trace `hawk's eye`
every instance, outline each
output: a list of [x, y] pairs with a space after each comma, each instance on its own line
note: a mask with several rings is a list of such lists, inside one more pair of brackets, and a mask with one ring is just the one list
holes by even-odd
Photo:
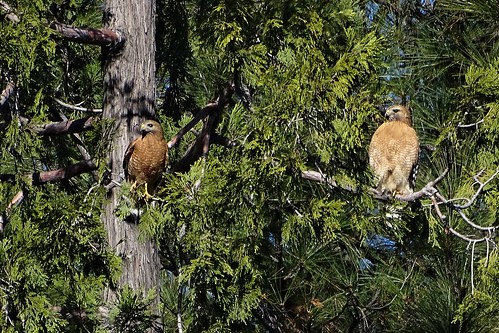
[[153, 127], [153, 124], [149, 123], [148, 126], [149, 127]]
[[400, 109], [392, 109], [393, 112], [396, 113], [400, 111]]

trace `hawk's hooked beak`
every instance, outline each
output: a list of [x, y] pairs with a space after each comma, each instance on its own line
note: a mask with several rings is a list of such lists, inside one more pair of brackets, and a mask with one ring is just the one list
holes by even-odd
[[149, 131], [149, 130], [146, 123], [142, 123], [140, 126], [140, 131], [141, 135], [146, 135]]
[[390, 109], [386, 111], [384, 115], [385, 115], [385, 118], [391, 121], [397, 119], [397, 112], [400, 110], [398, 109]]

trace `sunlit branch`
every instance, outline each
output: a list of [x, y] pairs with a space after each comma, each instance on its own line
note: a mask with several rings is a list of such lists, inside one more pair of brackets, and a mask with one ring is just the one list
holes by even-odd
[[11, 200], [3, 213], [0, 217], [0, 232], [3, 232], [4, 228], [4, 227], [8, 222], [12, 209], [23, 201], [25, 197], [25, 194], [23, 190], [19, 190], [16, 194]]
[[457, 128], [478, 128], [478, 125], [482, 124], [484, 121], [483, 119], [475, 123], [468, 124], [464, 124], [458, 123]]
[[97, 166], [91, 161], [81, 161], [81, 162], [62, 168], [56, 170], [32, 173], [29, 177], [33, 185], [38, 185], [49, 182], [56, 182], [74, 177], [97, 169]]
[[19, 17], [15, 14], [10, 6], [6, 3], [2, 1], [0, 1], [0, 10], [2, 10], [7, 18], [11, 21], [15, 23], [19, 23], [20, 21]]
[[90, 44], [102, 46], [106, 46], [117, 45], [123, 43], [125, 39], [124, 35], [120, 32], [107, 29], [84, 28], [74, 27], [61, 23], [57, 22], [53, 22], [50, 27], [56, 31], [64, 37], [64, 38], [77, 43]]
[[[376, 199], [387, 201], [393, 199], [402, 201], [411, 202], [425, 198], [431, 198], [433, 208], [437, 216], [442, 223], [446, 232], [450, 233], [459, 238], [468, 242], [487, 242], [487, 247], [491, 244], [496, 245], [492, 240], [492, 236], [498, 228], [493, 226], [489, 227], [484, 227], [475, 223], [465, 214], [464, 210], [472, 205], [477, 199], [487, 184], [499, 174], [499, 169], [484, 182], [480, 181], [479, 178], [483, 171], [474, 176], [475, 184], [478, 183], [479, 187], [470, 199], [464, 198], [460, 200], [466, 200], [466, 204], [462, 205], [458, 205], [453, 203], [456, 199], [447, 200], [439, 191], [435, 186], [442, 181], [449, 171], [447, 167], [443, 173], [438, 176], [435, 180], [429, 182], [420, 190], [404, 196], [398, 195], [393, 197], [388, 194], [381, 193], [372, 187], [370, 191]], [[487, 232], [486, 236], [473, 237], [467, 236], [460, 233], [454, 229], [449, 225], [447, 216], [443, 214], [440, 208], [441, 204], [445, 205], [457, 213], [461, 219], [474, 229], [480, 232]], [[301, 174], [302, 178], [318, 182], [324, 183], [333, 188], [338, 188], [354, 192], [351, 188], [340, 187], [335, 180], [317, 171], [303, 171]]]
[[[480, 185], [473, 195], [470, 199], [463, 198], [459, 199], [468, 201], [463, 205], [454, 205], [455, 199], [447, 200], [442, 194], [437, 191], [431, 197], [433, 207], [438, 217], [444, 226], [444, 230], [463, 240], [471, 243], [486, 242], [488, 248], [492, 243], [495, 248], [495, 244], [492, 239], [492, 238], [498, 228], [494, 226], [483, 227], [473, 222], [465, 213], [465, 209], [470, 207], [475, 202], [485, 186], [499, 174], [499, 168], [495, 173], [484, 182], [481, 182], [478, 178], [483, 172], [483, 170], [473, 177], [476, 183]], [[480, 235], [479, 237], [467, 236], [462, 234], [454, 229], [449, 225], [447, 216], [442, 213], [439, 206], [443, 204], [458, 214], [460, 218], [472, 228], [480, 232], [487, 232], [486, 236]]]
[[7, 102], [11, 95], [15, 92], [16, 86], [13, 82], [8, 82], [6, 86], [1, 93], [0, 98], [0, 106], [2, 106]]
[[479, 184], [479, 187], [471, 198], [467, 200], [467, 203], [463, 205], [459, 205], [453, 204], [453, 206], [457, 209], [464, 209], [469, 207], [474, 203], [485, 186], [499, 174], [499, 168], [498, 168], [495, 173], [488, 178], [485, 182], [481, 182], [478, 177], [482, 174], [484, 170], [482, 170], [476, 175], [472, 178], [476, 181], [473, 185], [475, 184]]
[[423, 198], [427, 198], [432, 196], [439, 192], [435, 186], [446, 176], [450, 169], [446, 168], [442, 174], [438, 176], [435, 180], [429, 182], [420, 190], [404, 196], [400, 195], [396, 195], [393, 197], [388, 194], [384, 194], [375, 189], [370, 190], [376, 199], [383, 200], [387, 201], [393, 198], [401, 201], [412, 202]]
[[96, 119], [95, 117], [84, 117], [86, 118], [71, 120], [64, 120], [60, 122], [56, 122], [39, 125], [34, 126], [30, 128], [33, 132], [39, 135], [61, 135], [68, 134], [77, 133], [90, 130], [94, 128], [93, 125]]
[[102, 109], [94, 109], [82, 107], [76, 105], [72, 105], [64, 102], [56, 98], [53, 99], [60, 105], [67, 108], [77, 111], [87, 112], [94, 113], [102, 113]]
[[[29, 174], [23, 175], [29, 183], [33, 185], [40, 185], [44, 183], [51, 182], [56, 182], [68, 179], [97, 169], [97, 166], [91, 161], [86, 160], [76, 163], [63, 168], [48, 171], [34, 172]], [[9, 181], [14, 181], [16, 178], [16, 176], [12, 174], [1, 174], [0, 179], [9, 179]]]

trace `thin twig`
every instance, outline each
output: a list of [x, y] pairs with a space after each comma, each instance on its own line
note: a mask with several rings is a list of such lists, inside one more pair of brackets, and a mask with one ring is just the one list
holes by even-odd
[[[80, 152], [80, 153], [85, 161], [89, 161], [94, 164], [92, 157], [85, 147], [83, 140], [79, 134], [77, 133], [73, 133], [72, 135], [76, 142], [77, 147]], [[99, 176], [97, 170], [92, 170], [91, 172], [94, 179], [97, 183], [99, 180]], [[62, 120], [67, 122], [69, 120], [68, 119], [62, 111], [59, 111], [58, 113]], [[93, 121], [92, 119], [91, 126], [92, 126]]]
[[480, 187], [476, 190], [474, 195], [470, 198], [466, 204], [462, 205], [455, 205], [453, 206], [457, 209], [465, 209], [471, 206], [476, 200], [482, 191], [485, 186], [496, 177], [499, 173], [499, 167], [494, 174], [489, 177], [486, 181], [482, 183], [479, 179], [478, 177], [482, 174], [484, 170], [483, 169], [476, 175], [472, 178], [476, 181], [473, 185], [478, 183]]
[[479, 121], [475, 123], [467, 124], [458, 123], [457, 128], [471, 128], [473, 127], [478, 128], [478, 125], [484, 122], [483, 118], [482, 120]]
[[55, 101], [62, 106], [76, 111], [80, 111], [94, 113], [102, 113], [102, 109], [96, 109], [86, 108], [74, 105], [69, 104], [62, 101], [56, 98], [54, 98]]
[[472, 249], [471, 256], [470, 269], [471, 275], [470, 273], [471, 283], [471, 294], [474, 294], [474, 288], [475, 290], [474, 281], [474, 258], [475, 248], [476, 242], [472, 242]]

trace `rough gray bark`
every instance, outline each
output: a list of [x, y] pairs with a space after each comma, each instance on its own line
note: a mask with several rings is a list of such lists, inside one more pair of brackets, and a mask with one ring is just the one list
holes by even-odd
[[[103, 108], [103, 118], [115, 120], [115, 132], [109, 149], [108, 166], [114, 180], [123, 180], [122, 162], [124, 153], [130, 141], [137, 136], [140, 122], [154, 115], [155, 95], [155, 1], [107, 0], [104, 7], [105, 16], [105, 28], [121, 32], [125, 40], [122, 48], [104, 48], [104, 82], [105, 94]], [[157, 248], [149, 241], [139, 241], [138, 225], [118, 219], [115, 215], [115, 209], [119, 200], [119, 187], [113, 187], [109, 193], [109, 199], [102, 216], [110, 246], [122, 259], [122, 274], [117, 286], [117, 290], [127, 285], [136, 290], [143, 290], [145, 294], [151, 288], [159, 289], [160, 262]], [[116, 297], [115, 290], [108, 288], [104, 296], [107, 303], [114, 301]]]

